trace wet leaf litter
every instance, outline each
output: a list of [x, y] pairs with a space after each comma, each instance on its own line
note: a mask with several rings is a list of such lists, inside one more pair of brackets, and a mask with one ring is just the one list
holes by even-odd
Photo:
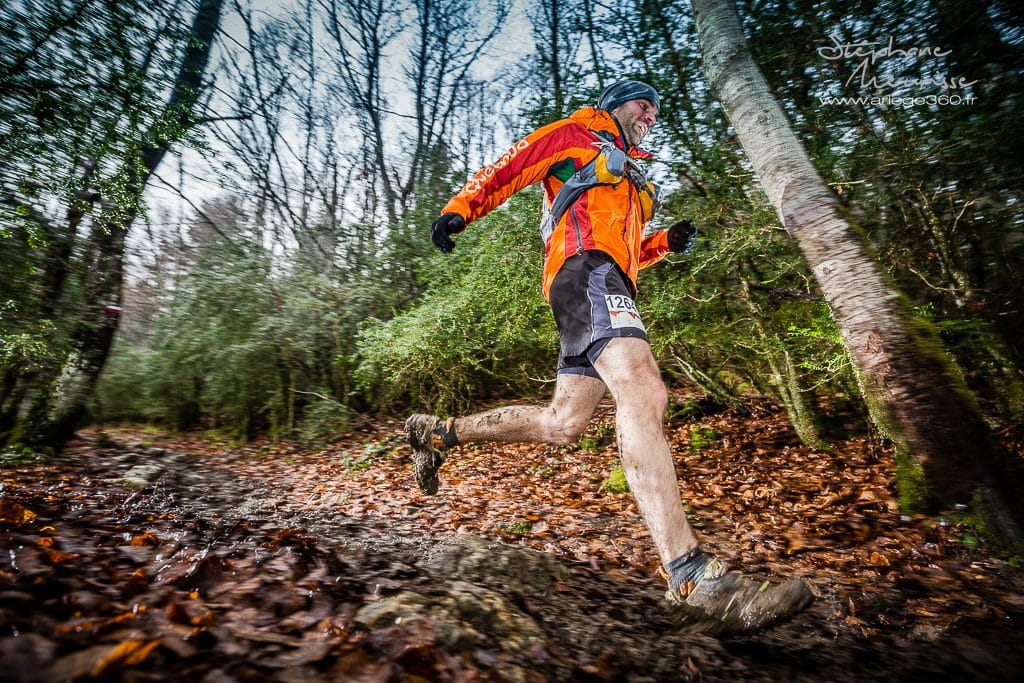
[[1003, 681], [1024, 663], [1022, 575], [955, 520], [901, 515], [892, 489], [892, 454], [866, 438], [836, 442], [829, 452], [808, 449], [797, 441], [782, 411], [769, 404], [746, 416], [730, 410], [669, 418], [668, 431], [687, 509], [705, 544], [746, 573], [802, 576], [811, 582], [818, 599], [809, 611], [768, 633], [722, 641], [682, 627], [662, 598], [664, 582], [632, 498], [602, 486], [616, 465], [612, 407], [606, 404], [579, 444], [571, 447], [496, 445], [459, 447], [442, 470], [440, 495], [429, 498], [415, 489], [397, 417], [327, 446], [259, 441], [236, 447], [189, 435], [173, 437], [132, 429], [82, 434], [61, 459], [10, 465], [0, 471], [0, 680], [480, 680], [915, 680], [934, 674]]

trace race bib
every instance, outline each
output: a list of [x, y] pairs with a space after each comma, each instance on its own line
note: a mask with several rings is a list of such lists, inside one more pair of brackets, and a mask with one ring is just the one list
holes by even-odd
[[628, 296], [615, 294], [606, 294], [604, 298], [610, 318], [611, 327], [615, 329], [629, 327], [636, 328], [642, 331], [646, 331], [636, 307], [632, 299]]

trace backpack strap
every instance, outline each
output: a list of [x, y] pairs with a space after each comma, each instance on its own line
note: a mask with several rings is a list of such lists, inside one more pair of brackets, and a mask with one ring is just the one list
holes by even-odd
[[653, 182], [647, 180], [645, 170], [612, 142], [601, 140], [593, 144], [599, 148], [597, 154], [586, 164], [567, 179], [556, 194], [542, 224], [541, 231], [545, 241], [566, 212], [584, 192], [595, 186], [605, 184], [617, 184], [625, 179], [629, 180], [639, 191], [643, 222], [653, 219], [655, 209], [660, 205], [660, 190]]

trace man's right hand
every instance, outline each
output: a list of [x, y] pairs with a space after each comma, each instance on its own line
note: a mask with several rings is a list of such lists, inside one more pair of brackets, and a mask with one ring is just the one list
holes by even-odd
[[434, 221], [431, 228], [431, 242], [443, 253], [450, 253], [455, 247], [455, 242], [449, 237], [464, 230], [466, 226], [465, 220], [460, 214], [453, 212], [444, 213]]

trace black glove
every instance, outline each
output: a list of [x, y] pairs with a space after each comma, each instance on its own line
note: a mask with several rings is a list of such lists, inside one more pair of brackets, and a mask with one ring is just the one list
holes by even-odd
[[668, 229], [668, 245], [671, 251], [675, 253], [684, 253], [691, 248], [697, 235], [697, 231], [689, 220], [681, 220]]
[[453, 212], [444, 213], [434, 221], [431, 228], [431, 242], [443, 253], [450, 253], [455, 247], [455, 243], [450, 239], [450, 235], [456, 234], [464, 230], [466, 226], [465, 219], [457, 213]]

